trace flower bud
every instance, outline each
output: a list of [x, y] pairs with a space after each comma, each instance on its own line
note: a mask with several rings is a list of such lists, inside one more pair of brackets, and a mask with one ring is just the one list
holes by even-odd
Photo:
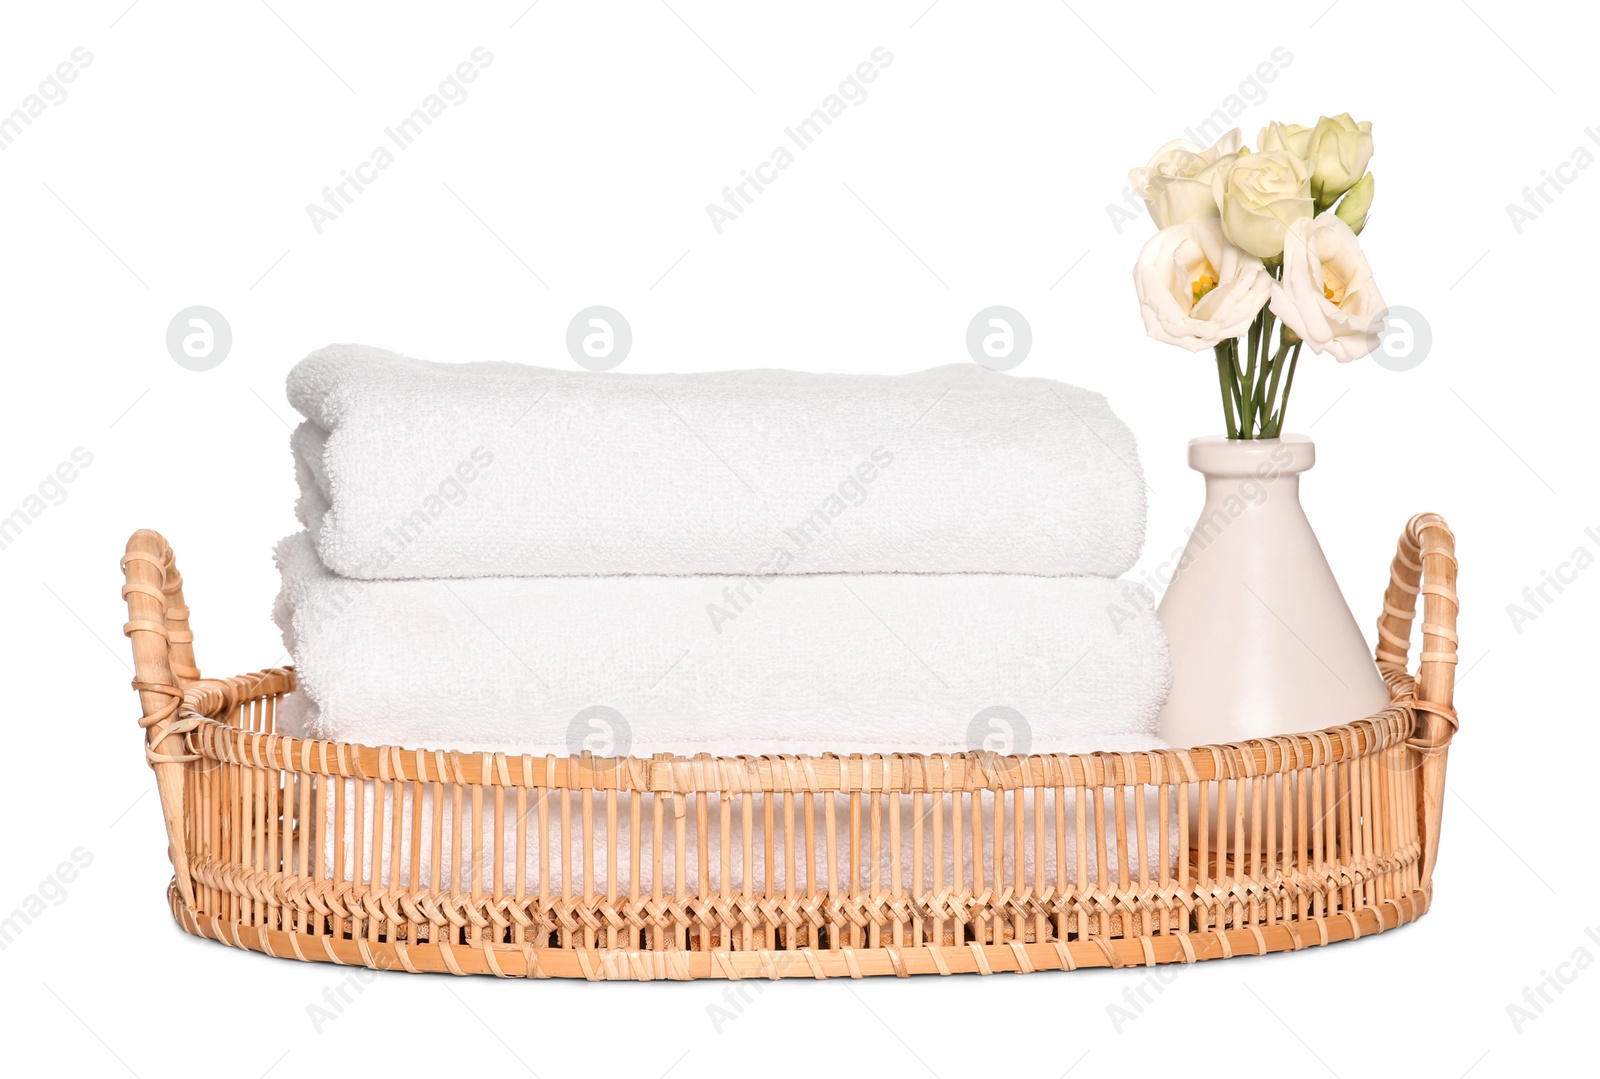
[[1374, 178], [1372, 173], [1368, 172], [1344, 194], [1334, 210], [1336, 216], [1347, 224], [1356, 235], [1360, 234], [1369, 215], [1374, 195]]

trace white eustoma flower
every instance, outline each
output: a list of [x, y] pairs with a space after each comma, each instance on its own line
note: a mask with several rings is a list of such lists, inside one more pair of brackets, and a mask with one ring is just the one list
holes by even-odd
[[1217, 220], [1208, 218], [1167, 226], [1150, 239], [1141, 250], [1133, 275], [1146, 330], [1152, 338], [1198, 352], [1227, 339], [1242, 336], [1268, 299], [1273, 282], [1259, 258], [1228, 243]]
[[1147, 165], [1129, 171], [1130, 187], [1145, 203], [1157, 227], [1161, 228], [1205, 217], [1216, 218], [1219, 213], [1213, 192], [1212, 177], [1217, 170], [1240, 156], [1240, 130], [1234, 129], [1221, 136], [1211, 147], [1204, 148], [1187, 139], [1173, 140], [1159, 149]]
[[1288, 150], [1275, 150], [1241, 156], [1213, 173], [1214, 196], [1226, 236], [1234, 244], [1263, 259], [1273, 258], [1282, 253], [1285, 233], [1292, 221], [1312, 217], [1311, 165]]
[[1270, 311], [1317, 353], [1330, 353], [1343, 363], [1360, 358], [1376, 350], [1387, 309], [1375, 284], [1369, 264], [1351, 227], [1330, 211], [1316, 217], [1298, 220], [1288, 230], [1284, 251], [1282, 279], [1271, 286]]

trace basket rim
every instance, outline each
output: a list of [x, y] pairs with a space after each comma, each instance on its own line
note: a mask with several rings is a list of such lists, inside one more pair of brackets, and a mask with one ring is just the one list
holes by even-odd
[[1362, 719], [1322, 729], [1194, 747], [1139, 751], [1006, 755], [980, 750], [946, 753], [679, 755], [603, 757], [590, 754], [538, 755], [358, 743], [252, 732], [225, 719], [244, 705], [294, 689], [294, 668], [276, 667], [230, 678], [199, 680], [185, 689], [179, 714], [191, 724], [184, 736], [187, 755], [217, 763], [276, 768], [291, 772], [387, 782], [461, 783], [473, 786], [694, 793], [782, 791], [907, 793], [1051, 787], [1112, 787], [1137, 784], [1159, 785], [1261, 778], [1305, 768], [1367, 758], [1410, 743], [1419, 723], [1414, 680], [1403, 672], [1386, 672], [1392, 698], [1389, 706]]

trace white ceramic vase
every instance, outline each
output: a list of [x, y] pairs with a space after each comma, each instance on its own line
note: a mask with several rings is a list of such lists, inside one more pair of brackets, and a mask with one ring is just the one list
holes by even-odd
[[1314, 444], [1303, 435], [1286, 435], [1279, 439], [1231, 440], [1220, 437], [1197, 438], [1189, 443], [1189, 466], [1205, 475], [1206, 502], [1157, 612], [1169, 638], [1173, 675], [1172, 691], [1160, 717], [1161, 734], [1175, 748], [1315, 730], [1360, 719], [1386, 707], [1390, 699], [1367, 644], [1342, 595], [1299, 500], [1299, 476], [1315, 463]]

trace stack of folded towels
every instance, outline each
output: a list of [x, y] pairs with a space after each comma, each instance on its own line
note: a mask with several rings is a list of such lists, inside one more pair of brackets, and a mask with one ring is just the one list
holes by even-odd
[[827, 375], [768, 370], [669, 375], [566, 372], [503, 363], [436, 364], [343, 344], [312, 353], [289, 374], [289, 401], [306, 419], [292, 435], [304, 529], [278, 546], [283, 587], [275, 610], [300, 683], [279, 720], [283, 733], [372, 744], [561, 755], [589, 750], [605, 755], [933, 752], [1086, 752], [1160, 748], [1155, 722], [1170, 680], [1165, 641], [1146, 589], [1114, 579], [1133, 565], [1144, 537], [1144, 486], [1132, 435], [1098, 394], [1044, 379], [1010, 377], [967, 363], [904, 376]]

